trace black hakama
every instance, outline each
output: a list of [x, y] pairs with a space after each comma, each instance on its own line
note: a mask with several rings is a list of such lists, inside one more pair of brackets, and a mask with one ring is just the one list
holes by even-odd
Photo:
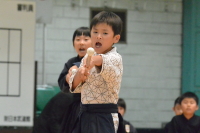
[[32, 133], [57, 133], [60, 131], [62, 120], [66, 111], [68, 106], [71, 105], [73, 97], [68, 92], [68, 94], [61, 92], [56, 95], [47, 103], [39, 117], [37, 118], [33, 128]]
[[68, 133], [72, 132], [72, 129], [79, 112], [80, 108], [81, 96], [80, 92], [75, 94], [69, 93], [69, 86], [67, 82], [66, 81], [66, 75], [68, 74], [68, 70], [73, 66], [75, 65], [79, 67], [82, 58], [79, 58], [79, 55], [68, 60], [67, 64], [66, 62], [64, 68], [61, 73], [58, 80], [58, 83], [62, 92], [60, 92], [51, 99], [47, 104], [43, 110], [41, 114], [37, 119], [33, 128], [33, 129], [32, 133]]
[[65, 63], [64, 68], [61, 73], [58, 79], [58, 83], [60, 87], [60, 88], [63, 92], [67, 93], [73, 97], [72, 99], [72, 103], [68, 106], [66, 106], [66, 110], [65, 111], [63, 119], [62, 117], [62, 122], [61, 126], [60, 131], [59, 133], [71, 133], [72, 131], [73, 126], [80, 110], [81, 96], [81, 94], [79, 93], [70, 93], [69, 90], [69, 85], [66, 81], [66, 75], [68, 74], [68, 70], [73, 66], [75, 65], [79, 68], [82, 57], [81, 59], [79, 56], [77, 56], [70, 59], [69, 59], [67, 63]]
[[[118, 112], [118, 108], [116, 104], [81, 104], [81, 107], [80, 112], [75, 125], [74, 124], [74, 129], [72, 133], [115, 133], [113, 118], [111, 114], [112, 113], [116, 113]], [[123, 120], [123, 119], [119, 113], [118, 114], [119, 122], [118, 133], [124, 133]]]
[[81, 95], [80, 93], [76, 93], [71, 96], [73, 96], [73, 100], [72, 105], [71, 103], [68, 107], [67, 105], [67, 109], [63, 118], [63, 120], [61, 125], [60, 132], [58, 133], [71, 133], [73, 129], [73, 127], [75, 123], [76, 119], [78, 116], [80, 109]]

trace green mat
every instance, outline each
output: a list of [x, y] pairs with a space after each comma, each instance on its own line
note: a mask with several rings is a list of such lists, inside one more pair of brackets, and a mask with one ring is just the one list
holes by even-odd
[[60, 92], [60, 88], [57, 86], [44, 86], [46, 87], [42, 86], [38, 86], [37, 88], [36, 95], [36, 106], [37, 112], [36, 110], [36, 115], [39, 116], [42, 111], [51, 98], [55, 96], [56, 94]]

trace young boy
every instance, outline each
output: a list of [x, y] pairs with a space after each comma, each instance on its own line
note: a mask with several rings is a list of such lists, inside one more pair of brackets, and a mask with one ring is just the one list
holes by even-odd
[[199, 101], [197, 95], [192, 92], [185, 92], [180, 98], [180, 105], [183, 113], [182, 115], [178, 115], [172, 118], [168, 131], [164, 131], [167, 133], [200, 133], [200, 117], [195, 115], [195, 111], [199, 110], [198, 109], [198, 103]]
[[[81, 97], [80, 93], [75, 93], [73, 94], [69, 92], [69, 86], [68, 82], [70, 73], [72, 68], [78, 68], [82, 59], [86, 54], [88, 48], [91, 47], [91, 40], [90, 29], [87, 27], [80, 27], [75, 30], [72, 38], [73, 46], [77, 53], [77, 56], [70, 59], [65, 63], [64, 68], [61, 73], [58, 79], [58, 83], [62, 91], [66, 93], [71, 94], [73, 98], [72, 99], [72, 103], [68, 106], [66, 106], [67, 110], [63, 110], [65, 111], [65, 115], [62, 122], [61, 129], [59, 133], [71, 133], [73, 129], [73, 127], [75, 123], [76, 117], [77, 117], [80, 110], [80, 107]], [[63, 101], [66, 102], [68, 101]]]
[[[126, 104], [124, 100], [125, 99], [119, 98], [118, 103], [117, 101], [118, 108], [118, 112], [122, 115], [120, 116], [124, 116], [124, 115], [126, 111]], [[136, 129], [135, 129], [131, 123], [125, 120], [124, 121], [124, 127], [126, 132], [129, 133], [137, 133]]]
[[[81, 60], [84, 56], [86, 53], [87, 48], [91, 47], [91, 42], [90, 31], [88, 27], [78, 27], [74, 32], [72, 39], [73, 46], [77, 53], [77, 56], [70, 59], [65, 63], [64, 68], [61, 73], [58, 80], [58, 83], [62, 92], [60, 92], [51, 99], [47, 104], [38, 118], [33, 128], [33, 132], [31, 133], [68, 133], [72, 132], [72, 128], [75, 122], [76, 117], [77, 117], [80, 110], [80, 106], [79, 106], [81, 101], [80, 98], [81, 97], [80, 93], [73, 94], [71, 93], [66, 93], [69, 92], [69, 86], [67, 82], [67, 80], [68, 70], [72, 68], [77, 68], [79, 65]], [[77, 64], [77, 67], [73, 66]]]
[[180, 97], [176, 98], [176, 100], [174, 102], [174, 107], [171, 109], [174, 111], [175, 115], [182, 115], [182, 111], [180, 103], [179, 104]]
[[[179, 102], [180, 101], [180, 97], [177, 97], [174, 102], [174, 105], [172, 109], [174, 111], [175, 115], [182, 115], [182, 111], [181, 106]], [[166, 124], [164, 128], [165, 132], [169, 132], [168, 131], [170, 127], [170, 122]]]
[[111, 133], [122, 132], [124, 131], [122, 121], [122, 117], [118, 116], [118, 107], [117, 109], [118, 94], [119, 94], [123, 71], [122, 58], [113, 45], [119, 41], [122, 27], [122, 22], [120, 18], [115, 14], [111, 12], [102, 11], [95, 16], [92, 20], [90, 26], [91, 34], [92, 46], [96, 52], [94, 56], [92, 56], [89, 67], [86, 67], [85, 61], [86, 63], [87, 56], [85, 56], [82, 62], [78, 71], [72, 74], [69, 81], [70, 85], [70, 89], [72, 93], [81, 93], [81, 110], [79, 118], [75, 127], [72, 133]]

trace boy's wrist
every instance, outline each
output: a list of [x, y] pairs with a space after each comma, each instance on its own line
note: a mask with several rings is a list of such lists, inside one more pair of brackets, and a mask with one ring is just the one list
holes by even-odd
[[94, 60], [94, 65], [97, 66], [102, 66], [102, 56], [100, 55], [96, 55], [95, 57], [94, 55], [94, 59], [93, 62]]

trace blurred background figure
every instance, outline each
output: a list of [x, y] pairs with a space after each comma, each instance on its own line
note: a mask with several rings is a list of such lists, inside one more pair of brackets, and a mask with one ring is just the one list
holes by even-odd
[[179, 103], [182, 111], [181, 115], [178, 115], [174, 116], [170, 122], [170, 123], [167, 124], [165, 128], [165, 133], [200, 133], [200, 116], [198, 116], [194, 113], [200, 108], [198, 106], [199, 100], [198, 96], [195, 93], [191, 92], [187, 92], [183, 94], [182, 94], [179, 99]]
[[[117, 105], [118, 103], [118, 111], [122, 116], [123, 117], [126, 111], [126, 104], [124, 100], [125, 99], [119, 98]], [[128, 133], [137, 133], [137, 132], [133, 125], [129, 122], [125, 120], [124, 119], [125, 132]]]
[[67, 81], [69, 76], [66, 76], [70, 74], [71, 73], [67, 73], [73, 68], [74, 69], [79, 67], [81, 59], [85, 56], [88, 47], [92, 46], [91, 45], [90, 31], [88, 27], [80, 27], [75, 30], [72, 38], [72, 42], [75, 50], [76, 50], [77, 56], [71, 58], [66, 62], [62, 71], [59, 77], [58, 82], [61, 92], [60, 92], [51, 99], [46, 105], [43, 110], [41, 114], [38, 118], [33, 128], [33, 132], [31, 133], [69, 133], [71, 132], [77, 116], [79, 111], [80, 101], [81, 96], [80, 93], [69, 93], [69, 86]]
[[[180, 103], [180, 97], [177, 97], [174, 102], [174, 105], [172, 109], [174, 111], [175, 115], [182, 115], [183, 112], [182, 111]], [[165, 126], [164, 128], [165, 132], [168, 132], [170, 126], [170, 122], [168, 122]]]
[[182, 115], [182, 111], [179, 101], [180, 97], [176, 98], [176, 100], [174, 102], [174, 107], [171, 109], [174, 111], [175, 115]]

